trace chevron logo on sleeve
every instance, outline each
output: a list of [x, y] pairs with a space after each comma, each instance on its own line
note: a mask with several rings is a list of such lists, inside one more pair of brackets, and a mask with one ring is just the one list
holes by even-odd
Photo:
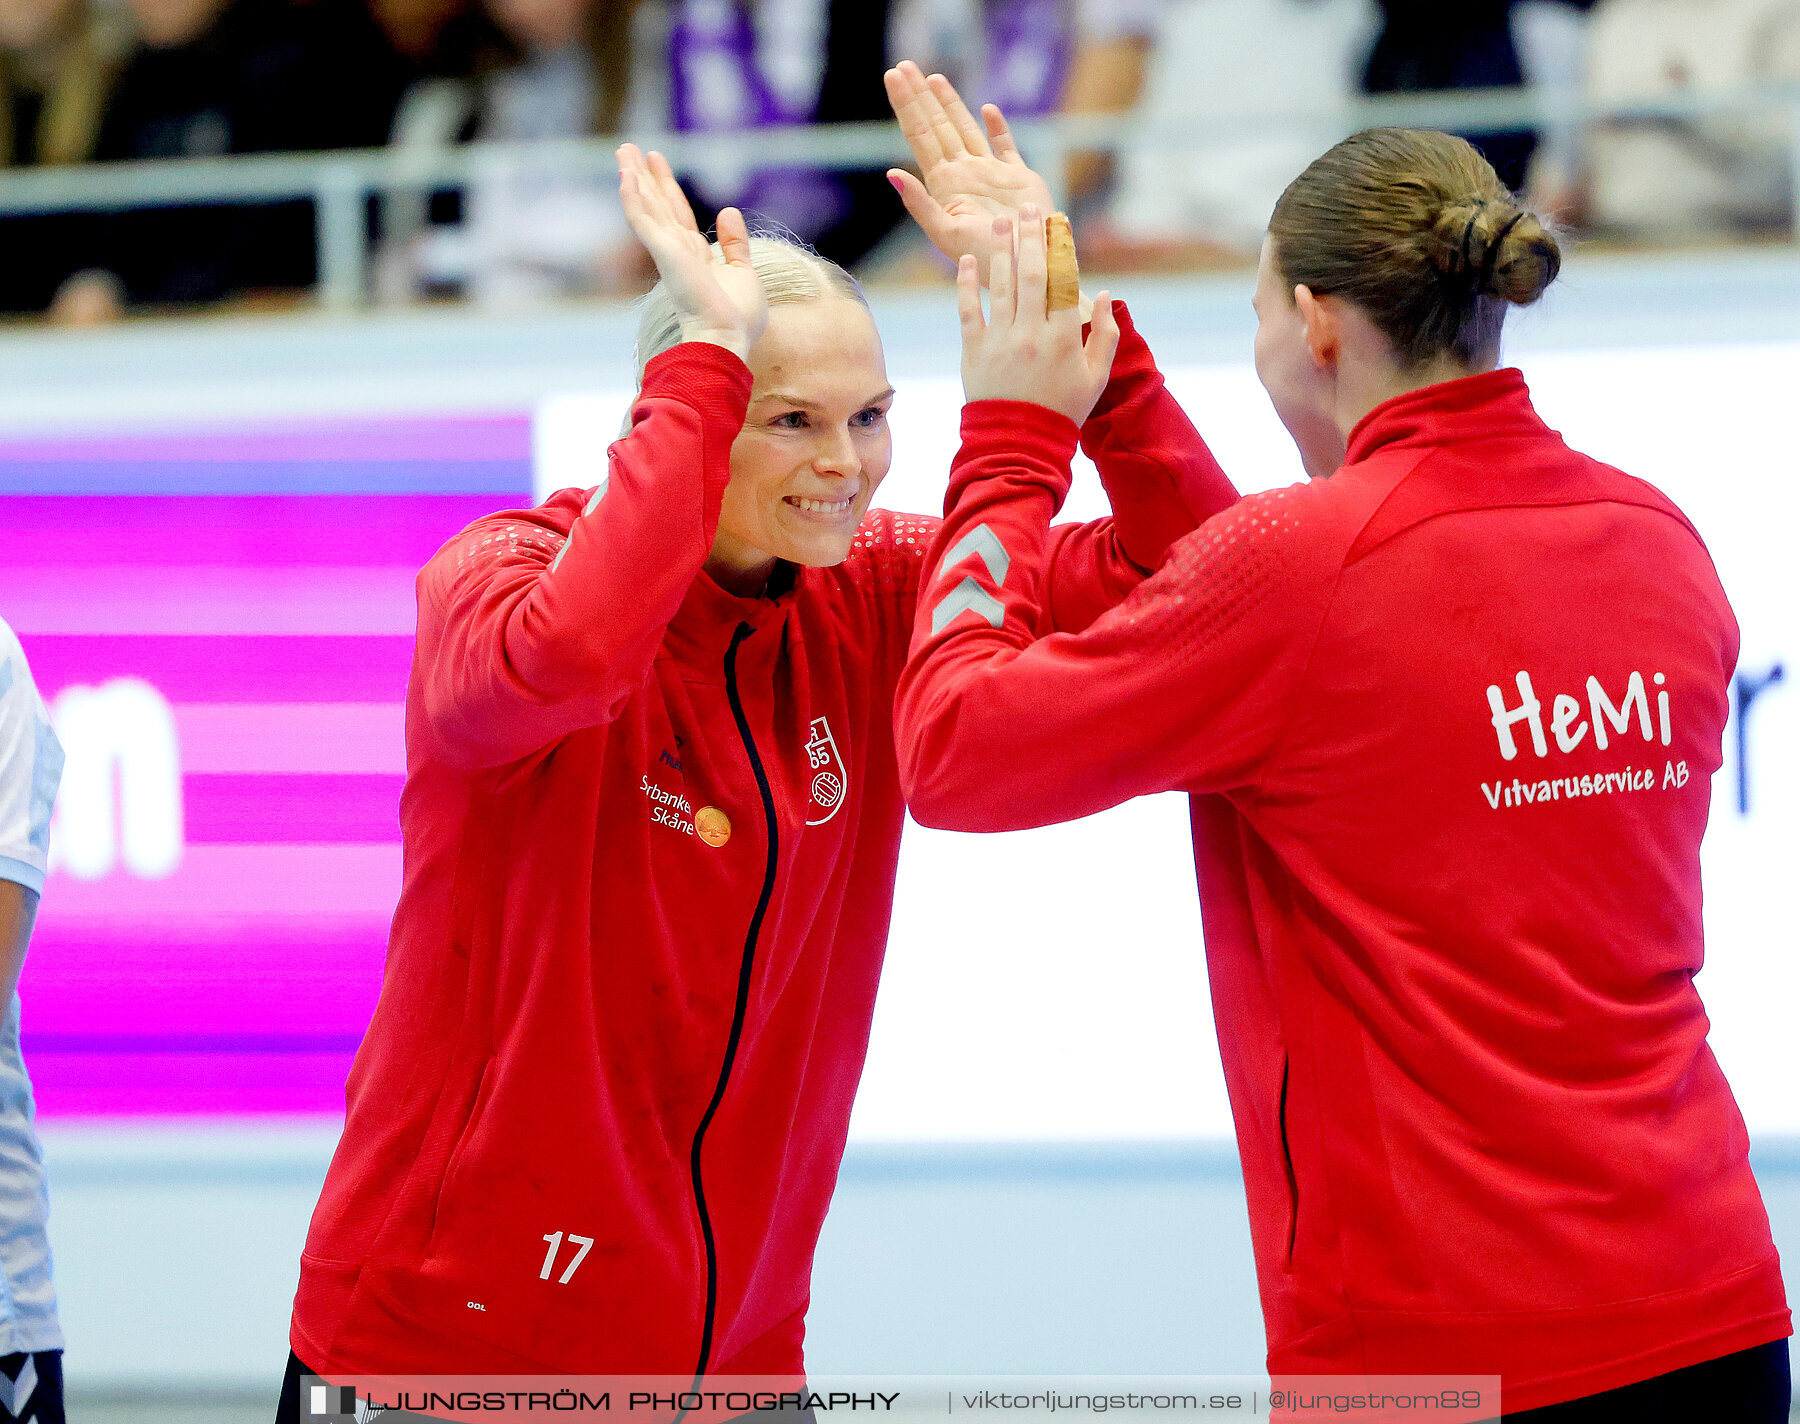
[[[1005, 607], [970, 576], [965, 576], [957, 586], [949, 591], [933, 608], [932, 631], [935, 636], [961, 612], [974, 611], [995, 628], [1004, 627]], [[979, 555], [996, 585], [1004, 585], [1010, 568], [1011, 559], [1003, 544], [989, 525], [984, 522], [977, 525], [946, 554], [939, 568], [940, 575], [971, 556]]]

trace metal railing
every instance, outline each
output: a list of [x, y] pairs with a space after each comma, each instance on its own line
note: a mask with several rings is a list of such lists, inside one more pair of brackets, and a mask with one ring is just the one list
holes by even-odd
[[[315, 203], [319, 298], [328, 309], [348, 310], [366, 301], [368, 286], [366, 203], [369, 196], [415, 194], [498, 179], [522, 169], [588, 178], [615, 172], [614, 138], [440, 147], [411, 147], [64, 166], [0, 172], [0, 215], [309, 199]], [[1363, 98], [1313, 109], [1254, 110], [1171, 120], [1123, 116], [1072, 116], [1013, 125], [1022, 150], [1057, 188], [1066, 153], [1087, 150], [1178, 152], [1193, 145], [1198, 124], [1209, 138], [1296, 128], [1342, 135], [1379, 124], [1434, 128], [1469, 134], [1613, 121], [1683, 121], [1745, 115], [1780, 118], [1789, 150], [1796, 238], [1800, 241], [1800, 82], [1672, 92], [1601, 101], [1564, 90], [1524, 88]], [[906, 162], [910, 154], [894, 123], [754, 128], [726, 133], [636, 133], [623, 136], [645, 148], [660, 149], [678, 170], [751, 169], [779, 163], [846, 172]]]

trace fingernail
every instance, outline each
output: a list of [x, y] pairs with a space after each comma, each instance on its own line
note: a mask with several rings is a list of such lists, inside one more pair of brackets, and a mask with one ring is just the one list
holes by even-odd
[[887, 177], [890, 184], [896, 192], [903, 195], [904, 191], [901, 180], [894, 174], [890, 172]]

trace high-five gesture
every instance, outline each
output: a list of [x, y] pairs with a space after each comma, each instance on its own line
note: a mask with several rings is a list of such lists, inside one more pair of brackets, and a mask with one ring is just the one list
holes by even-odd
[[655, 150], [645, 155], [633, 144], [623, 144], [617, 151], [620, 167], [620, 197], [629, 225], [651, 256], [676, 306], [684, 341], [702, 341], [722, 345], [744, 359], [767, 326], [767, 297], [751, 263], [748, 232], [740, 210], [726, 207], [718, 216], [718, 253], [699, 230], [690, 205], [664, 156]]
[[1028, 401], [1058, 411], [1079, 426], [1085, 422], [1106, 386], [1121, 334], [1105, 292], [1094, 302], [1091, 332], [1084, 344], [1082, 316], [1076, 308], [1048, 311], [1048, 265], [1045, 217], [1032, 205], [1025, 206], [1017, 232], [1009, 218], [991, 220], [991, 317], [983, 318], [977, 261], [971, 254], [960, 259], [958, 275], [958, 299], [963, 341], [963, 375], [966, 400], [1005, 399]]
[[1048, 186], [1024, 161], [998, 106], [983, 105], [984, 124], [978, 123], [948, 80], [941, 75], [925, 76], [916, 63], [905, 61], [884, 76], [888, 97], [924, 179], [894, 168], [888, 174], [909, 212], [939, 250], [955, 262], [968, 254], [976, 257], [981, 281], [986, 284], [994, 245], [995, 219], [1016, 220], [1028, 203], [1045, 215], [1054, 208]]

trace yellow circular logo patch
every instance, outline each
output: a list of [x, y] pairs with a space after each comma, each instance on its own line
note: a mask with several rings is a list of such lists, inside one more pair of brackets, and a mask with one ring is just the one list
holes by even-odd
[[724, 846], [731, 837], [732, 829], [729, 817], [720, 809], [709, 806], [701, 808], [695, 815], [694, 824], [698, 835], [707, 844], [715, 848]]

